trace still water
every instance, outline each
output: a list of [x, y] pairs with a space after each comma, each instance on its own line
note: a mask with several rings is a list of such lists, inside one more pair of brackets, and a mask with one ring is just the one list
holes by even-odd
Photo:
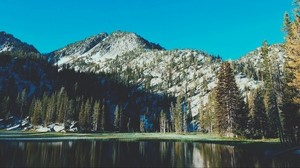
[[300, 159], [297, 154], [297, 150], [293, 153], [282, 155], [275, 157], [269, 157], [273, 154], [277, 152], [264, 147], [242, 146], [236, 146], [217, 144], [194, 142], [158, 141], [136, 141], [132, 142], [124, 141], [111, 141], [78, 140], [74, 141], [0, 141], [0, 166], [3, 167], [113, 167], [202, 167], [290, 167], [300, 167]]

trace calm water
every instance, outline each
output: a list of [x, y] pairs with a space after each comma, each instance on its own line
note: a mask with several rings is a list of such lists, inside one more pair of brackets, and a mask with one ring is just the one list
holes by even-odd
[[270, 154], [276, 153], [276, 151], [265, 148], [252, 146], [241, 146], [237, 147], [228, 145], [201, 143], [197, 143], [166, 141], [140, 141], [136, 142], [116, 141], [99, 141], [89, 140], [83, 141], [67, 141], [51, 142], [43, 141], [39, 142], [35, 141], [24, 141], [20, 142], [14, 141], [0, 141], [0, 167], [7, 167], [71, 167], [110, 167], [114, 166], [119, 167], [205, 167], [240, 167], [244, 166], [249, 167], [300, 167], [299, 155], [295, 154], [300, 151], [296, 151], [276, 157], [268, 158]]

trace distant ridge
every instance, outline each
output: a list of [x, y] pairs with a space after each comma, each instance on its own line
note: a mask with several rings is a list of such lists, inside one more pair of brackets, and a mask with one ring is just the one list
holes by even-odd
[[14, 37], [14, 36], [3, 31], [1, 31], [0, 34], [0, 52], [10, 51], [15, 52], [35, 53], [40, 53], [34, 46], [26, 43]]

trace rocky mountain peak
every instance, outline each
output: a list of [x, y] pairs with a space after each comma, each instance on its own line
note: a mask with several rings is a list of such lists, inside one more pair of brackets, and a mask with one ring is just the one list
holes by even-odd
[[158, 44], [153, 43], [148, 41], [142, 37], [135, 33], [130, 32], [116, 31], [111, 34], [111, 38], [119, 40], [127, 40], [133, 44], [135, 43], [139, 45], [140, 48], [149, 49], [163, 50], [165, 49]]
[[160, 45], [148, 41], [143, 38], [137, 34], [128, 32], [117, 31], [110, 34], [104, 33], [90, 37], [81, 41], [71, 44], [61, 49], [55, 51], [49, 54], [50, 57], [55, 58], [58, 62], [58, 66], [66, 63], [72, 64], [71, 63], [79, 59], [92, 60], [93, 62], [97, 62], [115, 58], [116, 56], [120, 56], [128, 52], [139, 49], [144, 50], [165, 50]]
[[14, 36], [3, 31], [1, 31], [0, 34], [0, 52], [10, 51], [17, 52], [34, 53], [39, 53], [39, 52], [35, 47], [24, 42], [14, 37]]

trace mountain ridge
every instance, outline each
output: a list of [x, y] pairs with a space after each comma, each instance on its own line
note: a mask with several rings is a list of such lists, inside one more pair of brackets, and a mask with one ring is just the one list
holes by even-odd
[[[116, 74], [129, 84], [135, 84], [139, 85], [139, 89], [145, 89], [157, 93], [175, 96], [185, 95], [186, 99], [190, 102], [192, 108], [191, 111], [194, 117], [198, 114], [200, 108], [207, 106], [211, 92], [216, 85], [218, 68], [223, 61], [218, 57], [206, 53], [202, 51], [189, 49], [179, 50], [166, 50], [162, 47], [154, 44], [133, 33], [123, 32], [119, 31], [111, 34], [102, 33], [68, 45], [47, 55], [52, 58], [54, 64], [61, 68], [65, 65], [77, 71], [84, 72], [94, 72], [98, 73], [103, 72], [111, 74]], [[234, 61], [229, 61], [233, 64], [235, 76], [238, 86], [245, 98], [255, 89], [262, 86], [263, 82], [259, 77], [263, 61], [262, 61], [260, 48], [257, 49]], [[269, 54], [280, 68], [278, 73], [282, 74], [285, 55], [283, 47], [278, 44], [273, 46], [269, 46], [270, 50]]]
[[10, 51], [15, 52], [22, 52], [29, 53], [27, 52], [39, 54], [41, 53], [32, 45], [28, 44], [24, 42], [23, 42], [17, 38], [16, 38], [11, 34], [9, 34], [3, 31], [0, 31], [0, 52]]

